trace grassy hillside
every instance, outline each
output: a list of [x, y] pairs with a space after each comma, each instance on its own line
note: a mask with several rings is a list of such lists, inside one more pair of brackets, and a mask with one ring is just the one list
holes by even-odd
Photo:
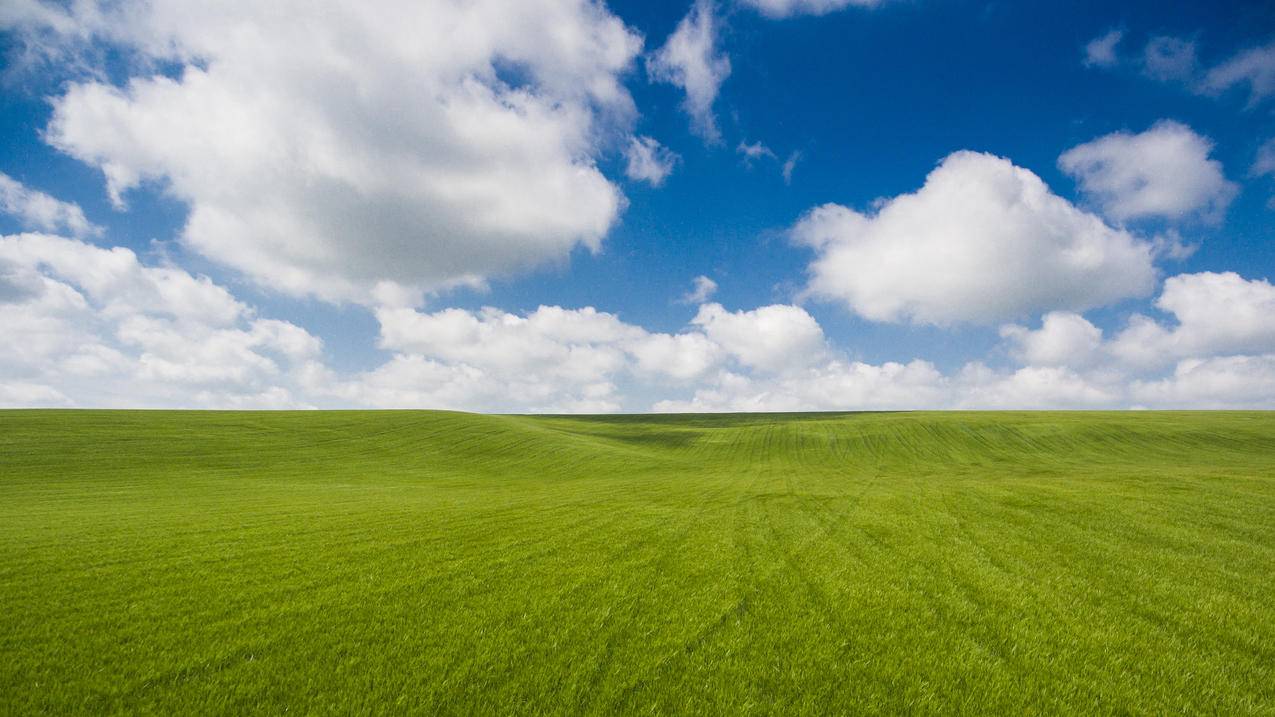
[[0, 411], [0, 713], [345, 713], [371, 710], [445, 713], [1003, 713], [1044, 712], [1275, 714], [1275, 413], [951, 413], [572, 418], [483, 416], [430, 412], [221, 413]]

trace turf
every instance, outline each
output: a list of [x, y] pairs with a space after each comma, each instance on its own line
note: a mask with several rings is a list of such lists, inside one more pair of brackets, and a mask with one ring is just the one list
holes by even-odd
[[1275, 413], [931, 413], [569, 418], [418, 412], [237, 413], [0, 411], [0, 714], [69, 713], [721, 713], [1141, 713], [1275, 714]]

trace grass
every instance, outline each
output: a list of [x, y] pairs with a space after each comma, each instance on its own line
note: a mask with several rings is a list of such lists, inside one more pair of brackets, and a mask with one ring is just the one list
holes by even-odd
[[0, 713], [562, 713], [1140, 713], [1275, 714], [1275, 413], [949, 413], [567, 417], [483, 416], [433, 412], [210, 413], [0, 411]]

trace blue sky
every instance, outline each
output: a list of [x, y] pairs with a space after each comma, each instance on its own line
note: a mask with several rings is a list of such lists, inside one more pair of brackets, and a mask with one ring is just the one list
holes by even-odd
[[[0, 13], [4, 57], [0, 160], [0, 320], [11, 338], [0, 354], [0, 403], [11, 405], [250, 407], [412, 406], [494, 411], [770, 410], [955, 407], [1273, 407], [1275, 388], [1275, 258], [1271, 238], [1275, 178], [1275, 10], [1268, 3], [750, 0], [653, 3], [570, 0], [412, 4], [372, 16], [355, 4], [317, 15], [307, 3], [282, 13], [231, 4], [209, 8], [21, 0]], [[631, 161], [640, 140], [656, 157], [644, 176]]]

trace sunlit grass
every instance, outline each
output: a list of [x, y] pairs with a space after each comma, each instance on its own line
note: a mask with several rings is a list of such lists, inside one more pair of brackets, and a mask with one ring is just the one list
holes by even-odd
[[428, 412], [233, 413], [0, 411], [0, 713], [291, 713], [391, 711], [434, 713], [1018, 713], [1043, 712], [1273, 714], [1275, 705], [1275, 413], [952, 413], [574, 418], [486, 416]]

